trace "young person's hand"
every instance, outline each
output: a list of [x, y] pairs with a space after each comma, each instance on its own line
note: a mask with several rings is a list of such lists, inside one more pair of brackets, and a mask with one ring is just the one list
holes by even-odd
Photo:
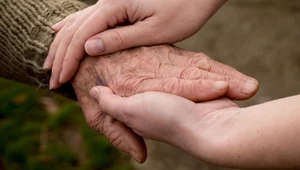
[[137, 134], [142, 137], [167, 143], [179, 148], [195, 156], [200, 159], [204, 159], [207, 161], [215, 161], [207, 159], [209, 154], [213, 155], [216, 154], [214, 149], [215, 143], [209, 143], [216, 139], [220, 135], [219, 131], [223, 131], [221, 127], [231, 126], [231, 118], [237, 114], [240, 108], [233, 102], [226, 98], [200, 103], [197, 104], [184, 98], [170, 94], [158, 92], [147, 92], [141, 93], [128, 97], [123, 97], [116, 95], [107, 87], [102, 86], [98, 86], [91, 89], [90, 94], [98, 103], [104, 114], [122, 122]]
[[183, 150], [199, 159], [218, 165], [235, 168], [248, 169], [300, 169], [299, 157], [300, 153], [299, 145], [300, 139], [299, 135], [300, 131], [300, 108], [299, 103], [300, 99], [300, 95], [294, 96], [244, 108], [240, 108], [232, 101], [225, 98], [199, 103], [195, 103], [181, 97], [169, 94], [158, 92], [147, 92], [138, 94], [128, 97], [123, 97], [116, 95], [107, 87], [100, 86], [92, 88], [90, 93], [98, 103], [104, 113], [124, 123], [137, 134], [143, 137], [164, 142], [170, 144]]
[[[85, 50], [91, 56], [115, 52], [128, 48], [138, 46], [159, 44], [166, 43], [174, 43], [182, 40], [196, 33], [226, 0], [191, 0], [187, 1], [183, 0], [163, 0], [159, 1], [145, 0], [99, 0], [96, 5], [91, 6], [84, 10], [76, 13], [68, 17], [53, 27], [58, 33], [50, 48], [49, 53], [44, 65], [46, 69], [52, 69], [52, 80], [51, 88], [57, 88], [61, 83], [65, 83], [73, 77], [78, 67], [79, 62], [84, 56]], [[129, 24], [126, 26], [114, 28], [121, 24]]]

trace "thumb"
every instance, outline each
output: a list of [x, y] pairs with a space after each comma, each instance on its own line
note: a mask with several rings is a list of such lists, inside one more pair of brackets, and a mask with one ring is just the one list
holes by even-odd
[[147, 154], [146, 146], [144, 140], [124, 124], [111, 118], [111, 117], [107, 115], [102, 112], [102, 108], [84, 91], [77, 89], [79, 88], [74, 88], [80, 104], [87, 122], [93, 129], [99, 132], [105, 136], [112, 144], [114, 146], [118, 149], [131, 155], [137, 162], [142, 163], [146, 160]]
[[155, 34], [150, 31], [151, 29], [150, 25], [146, 26], [148, 25], [144, 23], [136, 23], [136, 24], [128, 26], [121, 27], [113, 29], [107, 30], [96, 35], [89, 39], [85, 44], [85, 49], [88, 54], [92, 56], [95, 56], [110, 53], [116, 52], [122, 50], [133, 47], [147, 45], [151, 45], [158, 44], [157, 37]]
[[129, 112], [130, 99], [126, 97], [122, 97], [114, 94], [108, 87], [100, 86], [96, 86], [91, 89], [90, 92], [91, 97], [93, 97], [98, 103], [103, 112], [112, 117], [124, 123], [125, 123], [128, 127], [130, 123], [126, 117], [130, 114], [135, 114], [137, 109], [135, 108], [136, 109], [131, 108]]

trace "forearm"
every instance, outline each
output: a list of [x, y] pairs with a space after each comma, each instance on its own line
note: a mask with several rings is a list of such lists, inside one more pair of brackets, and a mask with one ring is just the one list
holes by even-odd
[[245, 168], [268, 168], [272, 169], [289, 168], [296, 169], [300, 168], [300, 150], [299, 146], [300, 140], [300, 107], [299, 103], [300, 99], [300, 95], [285, 98], [241, 109], [240, 111], [233, 109], [234, 115], [221, 124], [219, 131], [211, 135], [216, 137], [212, 137], [215, 149], [213, 152], [217, 155], [209, 158], [211, 162], [227, 166]]
[[[44, 70], [42, 66], [48, 52], [48, 49], [54, 38], [55, 33], [51, 28], [52, 25], [70, 14], [71, 14], [84, 8], [84, 4], [77, 0], [41, 0], [37, 1], [31, 0], [0, 0], [0, 75], [1, 77], [41, 87], [48, 87], [49, 77], [49, 73]], [[68, 92], [64, 91], [65, 95], [75, 95], [72, 91]], [[66, 94], [68, 93], [72, 93], [74, 94]]]

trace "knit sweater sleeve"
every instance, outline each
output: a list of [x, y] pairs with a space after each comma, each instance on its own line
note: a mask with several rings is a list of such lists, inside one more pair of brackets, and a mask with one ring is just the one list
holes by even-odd
[[[86, 7], [85, 4], [77, 0], [0, 0], [0, 77], [1, 77], [21, 82], [28, 84], [46, 88], [49, 83], [49, 73], [42, 68], [43, 63], [47, 55], [49, 47], [54, 38], [55, 33], [51, 28], [52, 25], [61, 20], [70, 14], [80, 10]], [[70, 97], [74, 97], [74, 93], [71, 86], [67, 84], [59, 90], [65, 95]]]

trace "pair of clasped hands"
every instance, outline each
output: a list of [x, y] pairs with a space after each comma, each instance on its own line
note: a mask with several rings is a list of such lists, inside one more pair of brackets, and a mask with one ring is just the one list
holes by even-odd
[[[214, 163], [221, 163], [222, 157], [218, 150], [222, 145], [221, 137], [226, 131], [227, 126], [241, 113], [241, 109], [231, 100], [241, 100], [251, 98], [259, 88], [256, 80], [247, 76], [228, 66], [215, 61], [204, 54], [187, 51], [174, 46], [158, 44], [171, 44], [182, 40], [196, 33], [215, 12], [224, 4], [226, 0], [161, 0], [157, 1], [149, 0], [99, 0], [96, 4], [69, 16], [53, 26], [57, 34], [50, 48], [44, 67], [53, 71], [50, 81], [50, 88], [54, 89], [73, 78], [72, 83], [86, 118], [91, 127], [105, 135], [115, 147], [129, 154], [140, 163], [146, 160], [146, 148], [143, 138], [161, 141], [176, 146], [200, 159]], [[78, 82], [77, 77], [84, 77], [88, 72], [95, 76], [93, 82]], [[80, 88], [87, 83], [91, 86], [100, 85], [87, 90]], [[84, 68], [76, 72], [79, 66]]]

